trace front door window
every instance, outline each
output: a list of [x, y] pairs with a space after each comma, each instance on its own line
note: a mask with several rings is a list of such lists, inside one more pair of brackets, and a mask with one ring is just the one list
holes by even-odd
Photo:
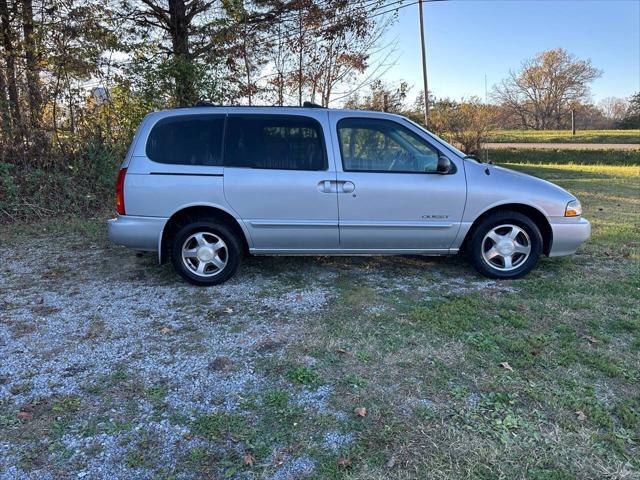
[[437, 173], [438, 159], [439, 155], [438, 151], [410, 130], [395, 122], [387, 120], [360, 118], [348, 118], [338, 121], [338, 133], [344, 172], [351, 172], [418, 173]]

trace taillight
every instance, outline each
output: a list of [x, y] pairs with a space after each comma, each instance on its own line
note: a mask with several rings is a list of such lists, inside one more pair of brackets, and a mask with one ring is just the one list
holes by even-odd
[[116, 185], [116, 205], [118, 214], [122, 215], [126, 214], [125, 210], [124, 193], [124, 184], [127, 168], [122, 168], [118, 173]]

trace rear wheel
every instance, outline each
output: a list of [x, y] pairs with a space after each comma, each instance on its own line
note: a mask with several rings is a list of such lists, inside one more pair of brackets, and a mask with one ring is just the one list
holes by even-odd
[[527, 274], [538, 263], [543, 244], [542, 236], [538, 227], [529, 217], [517, 212], [505, 211], [493, 214], [482, 221], [473, 232], [468, 251], [469, 259], [471, 263], [480, 273], [491, 278], [506, 279], [518, 278]]
[[195, 285], [204, 286], [220, 284], [233, 276], [239, 265], [242, 252], [238, 239], [227, 225], [214, 219], [201, 219], [195, 222], [185, 225], [178, 229], [174, 236], [171, 247], [171, 257], [174, 268], [184, 279]]

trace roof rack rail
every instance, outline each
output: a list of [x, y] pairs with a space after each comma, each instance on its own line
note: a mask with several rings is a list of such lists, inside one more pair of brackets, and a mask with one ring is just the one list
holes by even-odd
[[[204, 101], [198, 101], [193, 107], [222, 107], [225, 105], [215, 104], [210, 102]], [[323, 109], [327, 108], [320, 105], [312, 102], [306, 101], [302, 103], [302, 108], [312, 108]], [[277, 107], [292, 108], [300, 108], [297, 106], [288, 106], [266, 105], [251, 105], [252, 108], [258, 107], [269, 108]], [[236, 105], [227, 105], [230, 106], [238, 106]], [[182, 108], [188, 108], [187, 106]], [[247, 107], [246, 105], [243, 106]]]
[[326, 108], [322, 106], [312, 102], [306, 101], [304, 101], [302, 106], [304, 107], [302, 108]]

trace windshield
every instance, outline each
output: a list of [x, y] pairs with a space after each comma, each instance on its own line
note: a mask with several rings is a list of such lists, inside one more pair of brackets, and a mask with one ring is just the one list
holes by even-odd
[[402, 117], [407, 121], [428, 135], [454, 152], [458, 155], [463, 158], [467, 156], [464, 152], [453, 146], [436, 135], [429, 131], [419, 124], [405, 117]]

